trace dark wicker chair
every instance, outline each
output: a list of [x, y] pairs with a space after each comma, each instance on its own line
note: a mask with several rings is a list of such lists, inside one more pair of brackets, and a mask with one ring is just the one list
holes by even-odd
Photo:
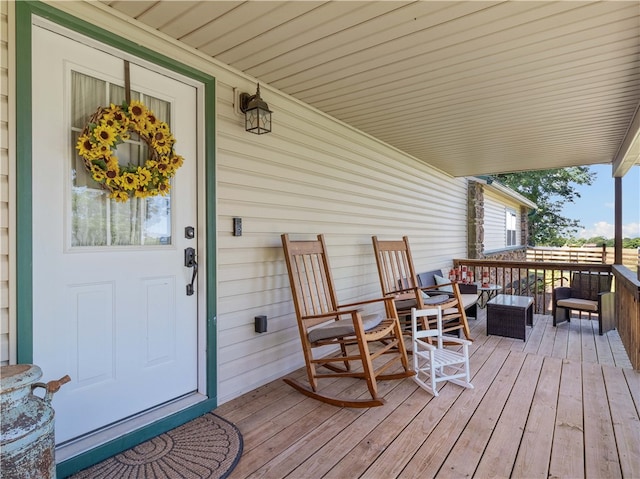
[[603, 304], [604, 301], [611, 301], [612, 292], [611, 294], [612, 276], [607, 273], [574, 272], [569, 287], [558, 287], [553, 290], [552, 304], [553, 324], [555, 326], [559, 323], [566, 321], [570, 321], [571, 311], [577, 311], [589, 313], [589, 317], [593, 314], [597, 315], [599, 323], [599, 334], [602, 335], [604, 331], [602, 318]]

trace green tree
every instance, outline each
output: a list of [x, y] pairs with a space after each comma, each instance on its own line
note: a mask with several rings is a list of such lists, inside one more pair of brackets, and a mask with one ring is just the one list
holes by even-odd
[[561, 246], [576, 233], [581, 226], [579, 220], [564, 217], [561, 213], [564, 204], [568, 202], [572, 203], [581, 196], [574, 186], [581, 185], [591, 185], [596, 177], [596, 173], [590, 171], [588, 167], [570, 167], [560, 169], [538, 170], [492, 175], [496, 180], [516, 191], [535, 203], [539, 208], [531, 212], [529, 218], [529, 241], [531, 245], [544, 246]]
[[[594, 237], [590, 237], [587, 241], [586, 239], [586, 243], [597, 246], [608, 245], [609, 245], [608, 242], [609, 240], [603, 236], [596, 236]], [[613, 245], [613, 240], [611, 240], [611, 245]]]
[[626, 249], [639, 248], [640, 248], [640, 237], [635, 237], [637, 238], [623, 238], [622, 247]]
[[587, 242], [588, 241], [584, 238], [579, 238], [571, 237], [566, 241], [566, 245], [569, 246], [576, 247], [580, 247], [584, 246]]

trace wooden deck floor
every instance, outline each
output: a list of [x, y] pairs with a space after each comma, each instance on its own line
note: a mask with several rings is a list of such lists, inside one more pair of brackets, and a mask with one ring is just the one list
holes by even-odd
[[[379, 387], [387, 402], [384, 406], [368, 409], [337, 408], [303, 396], [279, 380], [275, 381], [220, 406], [214, 412], [235, 423], [244, 436], [244, 454], [229, 478], [358, 478], [503, 477], [526, 478], [640, 478], [640, 373], [633, 371], [616, 331], [600, 337], [593, 328], [595, 321], [579, 320], [553, 328], [550, 316], [538, 316], [526, 342], [493, 336], [487, 338], [483, 311], [477, 320], [470, 320], [474, 339], [471, 360], [474, 389], [465, 389], [449, 383], [443, 385], [437, 399], [418, 387], [411, 379], [379, 382]], [[330, 394], [366, 392], [362, 381], [343, 379], [322, 384]], [[304, 370], [294, 373], [303, 379]]]

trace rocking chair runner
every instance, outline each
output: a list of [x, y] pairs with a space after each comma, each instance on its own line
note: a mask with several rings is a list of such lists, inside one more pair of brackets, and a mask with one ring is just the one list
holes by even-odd
[[[467, 388], [473, 388], [470, 378], [468, 347], [473, 343], [467, 340], [447, 337], [447, 342], [462, 345], [462, 351], [457, 351], [445, 348], [443, 344], [442, 317], [442, 307], [437, 308], [418, 310], [413, 307], [411, 311], [413, 354], [413, 364], [416, 375], [413, 380], [421, 387], [435, 396], [438, 396], [437, 383], [445, 381], [449, 381]], [[424, 317], [432, 317], [435, 315], [437, 319], [437, 328], [426, 330], [418, 326], [418, 319]], [[435, 339], [435, 344], [431, 344], [427, 341]]]
[[[461, 329], [466, 339], [472, 340], [466, 314], [457, 282], [421, 288], [414, 266], [408, 239], [405, 235], [402, 240], [379, 241], [375, 235], [372, 239], [383, 296], [394, 298], [397, 311], [406, 334], [410, 332], [410, 317], [412, 308], [423, 309], [429, 307], [430, 297], [446, 294], [450, 296], [449, 301], [441, 305], [442, 309], [443, 331], [447, 333], [458, 333]], [[420, 318], [426, 328], [436, 328], [436, 316]], [[443, 287], [451, 287], [452, 293], [444, 293]], [[434, 303], [441, 303], [440, 298], [433, 298]]]
[[[330, 269], [323, 235], [318, 235], [316, 241], [290, 241], [287, 234], [282, 234], [282, 240], [303, 351], [310, 387], [290, 378], [284, 378], [285, 382], [307, 396], [341, 407], [368, 407], [384, 405], [384, 400], [378, 396], [377, 380], [406, 378], [415, 374], [410, 369], [393, 298], [380, 298], [339, 305]], [[372, 399], [350, 399], [327, 396], [318, 392], [318, 378], [353, 377], [365, 379]], [[340, 351], [328, 356], [314, 357], [314, 348], [332, 346]], [[365, 314], [361, 308], [380, 303], [380, 313]], [[399, 361], [403, 371], [383, 374]], [[360, 363], [362, 368], [355, 369], [354, 361]], [[321, 365], [329, 372], [318, 372]], [[373, 343], [377, 343], [376, 348], [369, 348]], [[381, 358], [387, 354], [390, 358]]]

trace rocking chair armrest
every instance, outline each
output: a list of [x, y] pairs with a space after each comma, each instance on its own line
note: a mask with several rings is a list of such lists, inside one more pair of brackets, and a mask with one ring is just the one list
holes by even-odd
[[317, 319], [328, 318], [326, 319], [335, 318], [345, 315], [352, 315], [355, 313], [361, 313], [363, 309], [357, 308], [341, 309], [347, 306], [352, 306], [350, 305], [345, 305], [343, 306], [339, 306], [337, 310], [332, 311], [328, 311], [324, 313], [303, 316], [302, 319]]
[[453, 291], [444, 291], [440, 289], [440, 288], [448, 286], [451, 286], [455, 283], [447, 283], [445, 284], [435, 285], [418, 288], [419, 289], [424, 292], [427, 293], [431, 292], [432, 293], [436, 292], [439, 294], [445, 294], [453, 297], [454, 295]]
[[448, 343], [454, 343], [468, 346], [472, 345], [472, 342], [468, 340], [460, 338], [453, 337], [447, 336], [442, 336], [444, 340]]
[[420, 347], [430, 351], [436, 351], [437, 349], [437, 347], [421, 339], [415, 339], [415, 341], [417, 344], [418, 342]]
[[337, 306], [341, 313], [346, 313], [341, 308], [352, 308], [353, 306], [357, 306], [367, 304], [372, 304], [378, 302], [389, 302], [393, 303], [394, 298], [389, 296], [390, 297], [385, 297], [375, 298], [351, 303], [341, 304]]
[[444, 285], [432, 285], [428, 286], [424, 286], [419, 288], [420, 290], [425, 291], [431, 290], [435, 290], [439, 289], [439, 288]]
[[417, 287], [413, 287], [411, 288], [405, 288], [393, 290], [392, 292], [387, 293], [387, 297], [392, 297], [396, 299], [400, 296], [408, 296], [415, 295], [416, 291], [416, 290], [421, 289]]
[[333, 317], [336, 317], [341, 315], [350, 313], [352, 311], [341, 311], [335, 310], [337, 311], [330, 311], [323, 313], [303, 316], [302, 319], [320, 319], [325, 318], [329, 319]]

